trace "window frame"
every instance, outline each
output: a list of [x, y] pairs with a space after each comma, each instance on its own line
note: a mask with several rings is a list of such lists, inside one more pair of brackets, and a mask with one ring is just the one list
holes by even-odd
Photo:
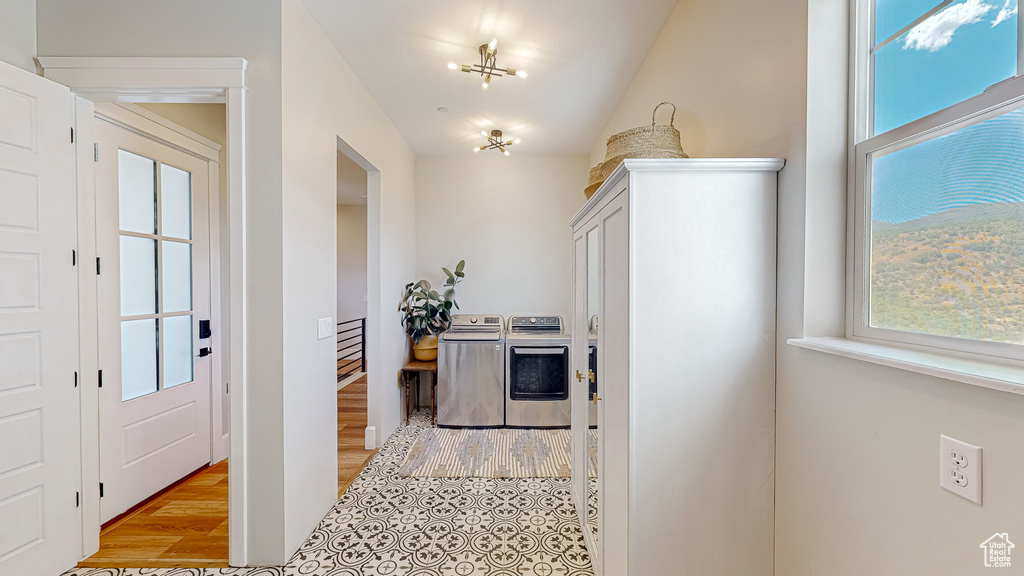
[[[871, 156], [889, 154], [1024, 107], [1024, 15], [1018, 15], [1017, 34], [1017, 75], [988, 87], [984, 92], [881, 134], [871, 135], [874, 122], [871, 97], [874, 93], [873, 79], [874, 0], [851, 0], [850, 61], [850, 88], [848, 184], [846, 338], [936, 348], [953, 353], [996, 357], [1001, 359], [1024, 360], [1024, 345], [968, 339], [874, 327], [869, 326], [870, 270], [870, 243]], [[928, 12], [933, 14], [949, 5], [949, 1], [935, 0], [937, 7]]]

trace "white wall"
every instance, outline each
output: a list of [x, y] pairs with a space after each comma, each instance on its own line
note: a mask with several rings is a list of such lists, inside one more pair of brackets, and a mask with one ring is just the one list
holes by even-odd
[[295, 551], [337, 499], [336, 350], [335, 338], [316, 340], [316, 319], [336, 314], [337, 151], [339, 137], [379, 171], [379, 194], [370, 176], [368, 208], [369, 288], [368, 353], [368, 421], [384, 439], [398, 426], [400, 405], [396, 375], [406, 359], [407, 345], [400, 325], [389, 313], [382, 317], [376, 312], [382, 301], [389, 312], [407, 278], [413, 274], [415, 257], [414, 173], [416, 160], [410, 148], [298, 0], [283, 0], [283, 151], [284, 224], [285, 414], [285, 444], [286, 550]]
[[441, 266], [452, 268], [462, 259], [466, 260], [466, 279], [457, 286], [457, 299], [464, 313], [502, 314], [506, 319], [511, 315], [560, 315], [566, 319], [571, 318], [571, 245], [569, 221], [584, 203], [588, 169], [585, 156], [534, 156], [514, 153], [508, 158], [496, 152], [482, 152], [473, 156], [418, 156], [416, 160], [416, 274], [405, 282], [426, 278], [433, 285], [442, 286], [445, 279]]
[[0, 10], [0, 60], [35, 73], [37, 69], [33, 59], [36, 54], [36, 0], [4, 0]]
[[[784, 156], [788, 164], [780, 175], [776, 469], [776, 575], [815, 574], [838, 576], [869, 574], [985, 574], [978, 545], [998, 530], [1024, 535], [1024, 401], [1021, 397], [786, 346], [786, 338], [842, 334], [845, 223], [846, 35], [847, 2], [790, 0], [770, 3], [742, 0], [726, 9], [713, 0], [681, 2], [606, 129], [604, 135], [644, 123], [655, 103], [669, 99], [681, 107], [677, 120], [684, 148], [693, 156]], [[940, 432], [977, 444], [985, 449], [985, 504], [980, 508], [937, 487], [937, 443]], [[591, 164], [603, 158], [603, 137], [592, 149]]]
[[47, 56], [245, 57], [249, 63], [247, 74], [247, 229], [247, 307], [251, 312], [247, 318], [247, 386], [246, 409], [254, 425], [248, 426], [247, 525], [249, 562], [255, 564], [280, 564], [290, 556], [284, 537], [285, 521], [298, 511], [285, 509], [284, 458], [284, 361], [282, 212], [281, 7], [279, 0], [181, 0], [174, 2], [127, 2], [119, 0], [38, 0], [36, 4], [38, 55]]
[[367, 307], [365, 299], [367, 295], [367, 207], [361, 204], [347, 205], [338, 204], [337, 209], [337, 299], [337, 322], [366, 317]]

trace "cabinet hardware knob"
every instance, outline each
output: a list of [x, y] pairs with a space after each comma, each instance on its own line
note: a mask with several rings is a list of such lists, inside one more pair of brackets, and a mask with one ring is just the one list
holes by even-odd
[[583, 374], [578, 370], [576, 370], [576, 377], [578, 381], [578, 382], [582, 382], [583, 378]]
[[595, 381], [595, 374], [593, 370], [589, 370], [589, 379], [591, 383], [594, 383]]
[[597, 395], [598, 394], [593, 394], [593, 401], [594, 405], [597, 405], [597, 402], [600, 400], [604, 400]]

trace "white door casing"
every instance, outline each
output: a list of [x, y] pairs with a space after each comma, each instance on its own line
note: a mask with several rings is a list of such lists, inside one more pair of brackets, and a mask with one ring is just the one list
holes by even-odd
[[[200, 348], [208, 346], [208, 340], [199, 340], [199, 320], [210, 319], [210, 281], [208, 203], [208, 161], [112, 123], [98, 115], [95, 127], [98, 145], [96, 168], [97, 253], [101, 259], [101, 273], [98, 279], [99, 362], [104, 375], [100, 396], [100, 480], [104, 488], [100, 506], [101, 522], [108, 520], [211, 461], [210, 424], [210, 376], [212, 356], [198, 357]], [[153, 233], [141, 232], [123, 224], [119, 188], [127, 191], [127, 167], [132, 164], [152, 167]], [[171, 210], [167, 194], [173, 174], [191, 181], [191, 232], [167, 232], [165, 216]], [[185, 272], [174, 273], [172, 254], [187, 252], [191, 246], [191, 264], [184, 267], [191, 275], [191, 302], [169, 305], [174, 288], [190, 285]], [[140, 286], [138, 272], [148, 270], [148, 301], [132, 296]], [[179, 348], [175, 355], [172, 337], [190, 329], [190, 350]], [[190, 358], [192, 371], [174, 380], [172, 372], [182, 370]], [[132, 392], [144, 380], [151, 388]], [[139, 379], [132, 374], [148, 374], [151, 380]], [[131, 256], [148, 253], [140, 262]]]
[[72, 137], [74, 99], [69, 89], [0, 61], [0, 574], [57, 574], [74, 565], [81, 553], [79, 388], [78, 367], [78, 269], [85, 265], [76, 261], [76, 213], [75, 150]]

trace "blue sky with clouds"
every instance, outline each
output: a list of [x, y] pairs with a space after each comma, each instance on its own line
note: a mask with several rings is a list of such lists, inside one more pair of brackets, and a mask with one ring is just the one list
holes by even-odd
[[[1016, 74], [1017, 0], [957, 0], [879, 49], [875, 55], [875, 134], [879, 134], [981, 93], [985, 88]], [[876, 159], [873, 164], [872, 211], [873, 220], [895, 223], [915, 219], [950, 208], [985, 202], [1024, 201], [1024, 112], [1015, 112]], [[938, 4], [938, 0], [876, 0], [876, 44], [884, 41]]]

